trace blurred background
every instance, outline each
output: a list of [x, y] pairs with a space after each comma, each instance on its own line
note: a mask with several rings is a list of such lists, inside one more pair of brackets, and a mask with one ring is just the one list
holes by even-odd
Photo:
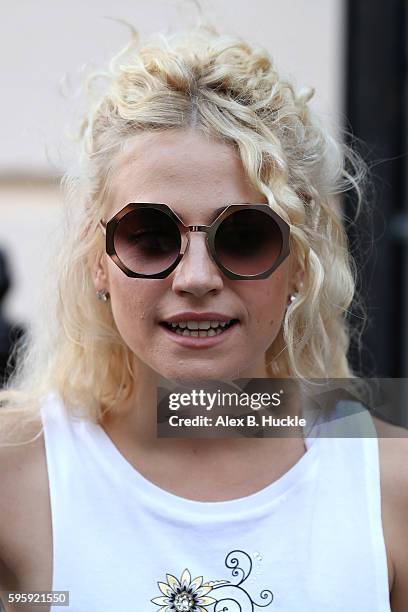
[[[363, 352], [359, 354], [354, 343], [349, 352], [353, 367], [365, 377], [408, 377], [408, 220], [406, 157], [407, 142], [406, 69], [407, 8], [404, 0], [256, 0], [200, 0], [204, 15], [223, 32], [240, 35], [269, 49], [281, 74], [293, 80], [297, 88], [312, 86], [317, 90], [312, 104], [333, 133], [346, 128], [362, 141], [357, 146], [372, 169], [373, 187], [368, 195], [373, 214], [371, 227], [367, 217], [359, 218], [356, 228], [348, 228], [351, 248], [361, 270], [358, 288], [366, 304], [370, 320], [362, 336]], [[0, 103], [2, 146], [0, 151], [0, 331], [0, 367], [10, 333], [17, 337], [32, 324], [46, 271], [47, 242], [52, 239], [61, 206], [58, 181], [67, 168], [75, 167], [75, 153], [68, 135], [77, 125], [83, 99], [74, 96], [67, 99], [64, 93], [78, 89], [84, 71], [90, 67], [104, 67], [111, 57], [129, 41], [128, 29], [111, 18], [128, 20], [143, 34], [190, 25], [196, 21], [197, 11], [192, 0], [121, 0], [120, 4], [107, 0], [59, 0], [19, 0], [4, 5], [0, 24], [2, 88]], [[354, 218], [356, 204], [352, 197], [343, 200], [345, 219]], [[358, 311], [349, 320], [358, 320]]]

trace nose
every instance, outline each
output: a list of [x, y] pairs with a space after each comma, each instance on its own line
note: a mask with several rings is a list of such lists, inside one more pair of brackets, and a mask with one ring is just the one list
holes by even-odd
[[195, 232], [189, 234], [189, 238], [186, 250], [180, 262], [175, 270], [172, 287], [174, 291], [191, 293], [197, 297], [202, 297], [210, 292], [221, 290], [224, 284], [221, 271], [211, 257], [207, 247], [205, 232]]

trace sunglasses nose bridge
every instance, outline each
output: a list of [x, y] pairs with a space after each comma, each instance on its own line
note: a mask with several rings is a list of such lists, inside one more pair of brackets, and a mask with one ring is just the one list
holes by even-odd
[[182, 237], [182, 254], [184, 255], [189, 249], [191, 241], [191, 234], [199, 233], [204, 234], [205, 247], [207, 251], [207, 255], [213, 263], [213, 258], [209, 247], [208, 236], [208, 226], [193, 225], [191, 226], [187, 226], [184, 233]]
[[[185, 266], [189, 267], [189, 262], [195, 270], [199, 269], [203, 270], [204, 268], [208, 270], [214, 266], [217, 270], [217, 274], [220, 272], [218, 263], [213, 255], [208, 235], [209, 226], [195, 225], [191, 226], [184, 226], [184, 231], [182, 235], [182, 242], [180, 254], [181, 256], [178, 266]], [[192, 234], [202, 234], [204, 242], [203, 246], [204, 250], [200, 252], [195, 251], [191, 262], [183, 261], [191, 249]], [[189, 260], [191, 257], [191, 252], [190, 254]]]
[[[213, 258], [209, 247], [206, 230], [201, 230], [198, 226], [193, 226], [188, 228], [183, 237], [185, 239], [186, 245], [174, 272], [174, 276], [172, 282], [172, 288], [176, 291], [188, 292], [200, 298], [210, 291], [221, 290], [223, 286], [223, 281], [221, 272]], [[192, 236], [192, 234], [201, 234], [201, 238]]]

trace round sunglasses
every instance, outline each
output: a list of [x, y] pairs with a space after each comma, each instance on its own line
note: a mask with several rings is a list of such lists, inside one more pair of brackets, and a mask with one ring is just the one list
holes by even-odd
[[214, 211], [217, 216], [210, 225], [194, 225], [186, 226], [170, 206], [160, 203], [129, 203], [107, 222], [101, 218], [100, 226], [106, 235], [106, 252], [114, 262], [128, 277], [157, 279], [167, 277], [177, 266], [188, 249], [190, 232], [205, 232], [208, 252], [220, 270], [230, 279], [241, 280], [266, 279], [282, 263], [289, 254], [290, 227], [268, 204], [231, 204]]

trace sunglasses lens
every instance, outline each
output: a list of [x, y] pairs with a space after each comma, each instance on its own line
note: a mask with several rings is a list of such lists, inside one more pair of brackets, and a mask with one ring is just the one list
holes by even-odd
[[181, 241], [180, 233], [176, 224], [168, 215], [161, 211], [153, 208], [140, 208], [140, 210], [134, 210], [127, 214], [119, 221], [114, 234], [114, 242], [115, 250], [120, 260], [133, 272], [148, 275], [156, 274], [164, 271], [174, 263], [180, 253]]
[[221, 264], [235, 274], [248, 275], [255, 275], [266, 271], [271, 268], [280, 255], [283, 243], [282, 231], [272, 216], [260, 210], [245, 209], [240, 211], [236, 211], [223, 220], [217, 230], [214, 244], [217, 257]]

